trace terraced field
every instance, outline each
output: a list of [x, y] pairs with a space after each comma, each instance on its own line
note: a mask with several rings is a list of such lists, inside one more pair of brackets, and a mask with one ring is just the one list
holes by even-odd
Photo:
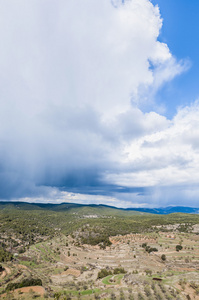
[[[123, 236], [117, 236], [109, 238], [113, 244], [105, 249], [100, 249], [100, 246], [85, 245], [77, 246], [73, 237], [60, 234], [60, 236], [31, 246], [26, 252], [20, 255], [16, 256], [14, 261], [9, 263], [3, 264], [4, 268], [0, 275], [2, 298], [7, 299], [8, 295], [3, 292], [7, 283], [12, 281], [19, 282], [24, 278], [31, 277], [42, 279], [43, 289], [36, 288], [18, 289], [12, 294], [13, 299], [20, 299], [21, 295], [29, 300], [30, 294], [39, 299], [46, 297], [50, 299], [92, 299], [187, 299], [188, 295], [192, 299], [198, 299], [199, 269], [199, 242], [198, 235], [194, 233], [186, 233], [160, 232], [154, 234], [150, 233], [142, 234], [130, 234]], [[98, 280], [98, 274], [102, 269], [113, 270], [120, 267], [125, 269], [126, 274], [113, 274]], [[143, 246], [144, 242], [151, 247], [157, 247], [157, 252], [148, 253]], [[176, 251], [176, 245], [180, 243], [184, 247], [180, 252]], [[166, 261], [161, 260], [162, 254], [166, 255]], [[195, 287], [193, 284], [194, 279]]]
[[155, 300], [174, 299], [190, 300], [199, 299], [199, 216], [195, 215], [176, 214], [163, 216], [144, 214], [104, 207], [89, 206], [85, 207], [66, 204], [55, 206], [47, 205], [46, 210], [42, 206], [17, 204], [13, 206], [2, 204], [0, 228], [0, 256], [1, 260], [0, 273], [0, 298], [9, 299], [78, 299], [132, 299], [136, 300], [147, 299]]

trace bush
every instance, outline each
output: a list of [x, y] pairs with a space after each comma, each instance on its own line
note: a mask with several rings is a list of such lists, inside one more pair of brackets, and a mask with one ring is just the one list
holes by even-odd
[[94, 236], [90, 235], [86, 237], [81, 237], [82, 244], [89, 244], [93, 246], [95, 245], [99, 245], [101, 249], [105, 249], [106, 247], [111, 245], [112, 244], [109, 239], [109, 236], [101, 234], [102, 235], [98, 235]]
[[167, 255], [163, 254], [161, 256], [162, 261], [166, 261], [166, 256]]
[[176, 251], [178, 252], [184, 248], [180, 245], [176, 245]]
[[145, 248], [146, 252], [150, 253], [152, 252], [156, 252], [159, 250], [157, 248], [149, 247], [151, 246], [146, 246]]
[[102, 270], [98, 272], [98, 277], [96, 278], [100, 279], [105, 277], [109, 275], [112, 275], [112, 271], [106, 269], [102, 269]]
[[145, 271], [146, 275], [152, 276], [150, 275], [152, 275], [152, 271], [150, 269], [146, 269]]
[[4, 269], [2, 265], [0, 265], [0, 272], [4, 271]]
[[13, 257], [12, 253], [9, 252], [3, 248], [0, 248], [0, 262], [5, 262], [10, 261], [14, 258]]
[[145, 286], [144, 289], [144, 291], [147, 297], [151, 296], [150, 286], [149, 288], [149, 286]]
[[29, 279], [25, 279], [22, 281], [18, 283], [9, 283], [6, 288], [6, 291], [11, 291], [15, 289], [24, 287], [33, 286], [42, 286], [42, 282], [41, 279], [37, 279], [31, 278]]
[[147, 245], [147, 243], [143, 243], [142, 245], [142, 249], [143, 247], [146, 251], [146, 252], [150, 253], [152, 252], [156, 252], [159, 250], [156, 248], [154, 248]]
[[116, 297], [114, 293], [111, 293], [111, 298], [109, 299], [113, 300], [116, 300]]
[[195, 289], [199, 288], [198, 284], [197, 284], [194, 282], [190, 282], [189, 286], [194, 289], [197, 290]]
[[124, 274], [127, 272], [124, 270], [125, 269], [121, 267], [119, 268], [120, 267], [114, 269], [113, 274]]
[[25, 253], [26, 250], [25, 247], [21, 247], [20, 249], [19, 247], [18, 253], [20, 254]]

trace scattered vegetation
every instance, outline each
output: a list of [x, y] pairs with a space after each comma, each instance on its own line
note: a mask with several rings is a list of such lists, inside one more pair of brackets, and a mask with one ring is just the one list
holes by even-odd
[[6, 288], [6, 291], [10, 291], [15, 289], [20, 288], [32, 286], [42, 286], [42, 282], [41, 279], [36, 279], [33, 278], [29, 279], [25, 279], [18, 283], [19, 282], [13, 283], [9, 283]]
[[5, 262], [10, 261], [14, 258], [13, 257], [12, 253], [11, 253], [2, 247], [0, 249], [0, 262]]
[[145, 250], [145, 251], [149, 253], [153, 252], [157, 252], [159, 250], [157, 248], [148, 246], [147, 243], [143, 243], [142, 246]]
[[[0, 204], [0, 264], [1, 287], [0, 294], [9, 293], [18, 288], [36, 286], [44, 286], [46, 290], [46, 295], [40, 297], [51, 299], [100, 299], [181, 299], [181, 291], [189, 299], [199, 294], [198, 256], [199, 230], [199, 215], [175, 214], [160, 216], [128, 211], [101, 206], [82, 206], [70, 204], [56, 205], [40, 205], [13, 203]], [[36, 293], [28, 298], [35, 298]], [[192, 276], [194, 281], [190, 280], [188, 276]], [[26, 296], [18, 296], [26, 300]]]

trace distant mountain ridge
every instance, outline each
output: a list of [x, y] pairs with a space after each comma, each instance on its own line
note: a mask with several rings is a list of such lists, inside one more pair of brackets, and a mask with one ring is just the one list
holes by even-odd
[[93, 208], [97, 209], [98, 208], [101, 210], [109, 210], [128, 211], [128, 212], [132, 211], [143, 213], [156, 214], [165, 215], [173, 213], [182, 213], [195, 214], [199, 214], [199, 208], [195, 208], [182, 206], [170, 206], [162, 208], [120, 208], [112, 206], [110, 206], [102, 204], [88, 204], [66, 203], [55, 204], [47, 203], [36, 203], [20, 202], [4, 201], [0, 201], [0, 209], [9, 208], [17, 208], [23, 210], [43, 210], [62, 211], [66, 211], [72, 209], [85, 208]]
[[180, 213], [186, 213], [195, 214], [199, 214], [199, 208], [186, 207], [182, 206], [167, 206], [169, 207], [161, 208], [127, 208], [127, 210], [131, 210], [143, 212], [147, 213], [158, 214], [163, 214]]

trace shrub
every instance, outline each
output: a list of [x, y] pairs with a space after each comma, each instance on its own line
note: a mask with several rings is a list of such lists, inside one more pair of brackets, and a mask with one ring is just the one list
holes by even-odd
[[152, 276], [150, 275], [152, 275], [152, 271], [150, 269], [146, 269], [145, 271], [146, 275]]
[[142, 246], [146, 251], [146, 252], [150, 253], [152, 252], [156, 252], [159, 250], [156, 248], [154, 248], [147, 245], [147, 243], [143, 243]]
[[28, 278], [21, 281], [22, 282], [14, 283], [9, 283], [6, 288], [6, 291], [11, 291], [15, 289], [24, 287], [33, 286], [42, 286], [42, 282], [41, 279], [36, 279], [32, 278], [28, 279]]
[[189, 286], [192, 288], [196, 290], [199, 286], [197, 286], [199, 285], [194, 282], [190, 282]]
[[151, 296], [150, 286], [149, 288], [149, 286], [145, 286], [144, 289], [144, 291], [147, 297]]
[[98, 272], [98, 277], [96, 278], [100, 279], [105, 277], [109, 275], [112, 275], [112, 271], [106, 269], [102, 269], [102, 270]]
[[94, 246], [95, 245], [99, 245], [101, 249], [105, 249], [106, 247], [111, 245], [112, 244], [109, 239], [109, 236], [101, 234], [101, 235], [94, 236], [90, 235], [86, 237], [81, 237], [82, 243], [85, 244], [89, 244]]
[[12, 253], [9, 252], [3, 248], [0, 248], [0, 262], [5, 262], [10, 261], [14, 258], [13, 257]]
[[176, 245], [176, 251], [178, 252], [184, 248], [180, 245]]
[[163, 254], [161, 256], [162, 261], [166, 261], [166, 256], [167, 255]]
[[120, 267], [114, 269], [113, 274], [124, 274], [127, 272], [124, 270], [125, 269], [121, 267], [119, 268]]
[[109, 299], [113, 300], [116, 300], [116, 297], [114, 293], [111, 293], [111, 298]]
[[0, 272], [4, 271], [4, 267], [3, 269], [2, 265], [0, 265]]

